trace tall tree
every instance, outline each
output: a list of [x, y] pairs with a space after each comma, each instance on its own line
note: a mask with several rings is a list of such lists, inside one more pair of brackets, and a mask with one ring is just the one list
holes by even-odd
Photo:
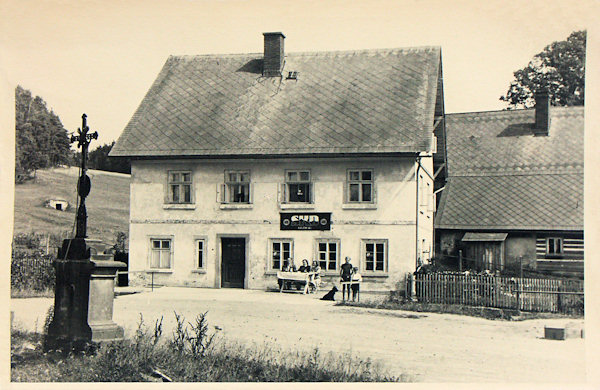
[[40, 96], [33, 97], [31, 92], [17, 85], [15, 93], [16, 143], [16, 160], [15, 173], [17, 182], [32, 171], [42, 168], [68, 163], [70, 159], [70, 145], [67, 133], [58, 116], [48, 109], [44, 100]]
[[586, 30], [573, 32], [566, 40], [554, 42], [545, 47], [543, 51], [535, 55], [526, 67], [513, 73], [515, 78], [511, 83], [505, 96], [500, 96], [500, 100], [507, 102], [509, 108], [533, 107], [535, 92], [542, 90], [548, 91], [551, 99], [551, 104], [557, 106], [576, 106], [584, 104], [585, 71]]

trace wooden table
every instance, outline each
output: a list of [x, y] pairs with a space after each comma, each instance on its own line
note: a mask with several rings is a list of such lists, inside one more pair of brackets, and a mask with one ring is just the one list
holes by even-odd
[[[285, 272], [281, 271], [277, 273], [278, 282], [281, 281], [280, 292], [301, 292], [304, 294], [310, 293], [310, 287], [309, 289], [311, 283], [316, 286], [314, 282], [315, 272]], [[303, 284], [303, 288], [299, 290], [294, 287], [298, 284]], [[290, 288], [286, 288], [286, 284], [289, 284]]]

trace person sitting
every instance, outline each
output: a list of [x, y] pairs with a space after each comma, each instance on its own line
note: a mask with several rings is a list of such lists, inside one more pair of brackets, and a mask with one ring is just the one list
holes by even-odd
[[303, 259], [302, 261], [302, 265], [299, 267], [298, 271], [301, 272], [310, 272], [310, 268], [311, 268], [307, 259]]
[[314, 273], [313, 278], [313, 283], [316, 289], [320, 288], [321, 278], [320, 273], [321, 269], [317, 260], [313, 260], [309, 271]]
[[351, 289], [352, 289], [352, 301], [354, 302], [356, 298], [360, 299], [359, 296], [360, 284], [362, 280], [362, 276], [360, 274], [357, 267], [354, 267], [353, 269]]
[[292, 258], [288, 258], [285, 262], [282, 271], [285, 272], [297, 272], [297, 269]]

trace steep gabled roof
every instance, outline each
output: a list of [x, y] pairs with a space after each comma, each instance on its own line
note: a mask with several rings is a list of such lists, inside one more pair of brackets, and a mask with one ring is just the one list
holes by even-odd
[[550, 111], [551, 122], [548, 136], [533, 136], [534, 109], [522, 110], [451, 114], [446, 115], [448, 166], [449, 179], [443, 193], [435, 223], [436, 228], [446, 229], [511, 230], [583, 230], [583, 169], [584, 107], [552, 107]]
[[[149, 157], [156, 156], [224, 156], [236, 155], [411, 152], [428, 151], [431, 145], [441, 52], [437, 47], [342, 52], [292, 53], [286, 55], [282, 78], [262, 76], [262, 54], [190, 56], [170, 56], [111, 152], [111, 156]], [[289, 71], [298, 71], [297, 80], [285, 79]]]

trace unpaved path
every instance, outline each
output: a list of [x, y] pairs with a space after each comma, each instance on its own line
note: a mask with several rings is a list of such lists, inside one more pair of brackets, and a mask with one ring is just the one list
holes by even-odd
[[[274, 342], [281, 346], [302, 349], [311, 349], [318, 346], [323, 351], [348, 351], [382, 361], [392, 375], [408, 374], [411, 380], [429, 382], [585, 382], [584, 340], [578, 339], [559, 341], [542, 339], [544, 325], [563, 324], [573, 320], [533, 320], [517, 322], [495, 321], [456, 315], [402, 312], [334, 306], [333, 302], [320, 301], [313, 295], [269, 293], [261, 291], [225, 289], [161, 288], [154, 291], [118, 297], [115, 301], [114, 321], [125, 327], [127, 334], [134, 331], [141, 312], [147, 324], [165, 315], [165, 331], [170, 333], [174, 322], [173, 310], [191, 320], [198, 313], [208, 311], [209, 326], [219, 326], [227, 339], [237, 339], [247, 342]], [[37, 320], [38, 331], [42, 328], [47, 307], [53, 303], [51, 299], [16, 299], [11, 301], [11, 310], [15, 311], [15, 321], [25, 328], [33, 330]]]

